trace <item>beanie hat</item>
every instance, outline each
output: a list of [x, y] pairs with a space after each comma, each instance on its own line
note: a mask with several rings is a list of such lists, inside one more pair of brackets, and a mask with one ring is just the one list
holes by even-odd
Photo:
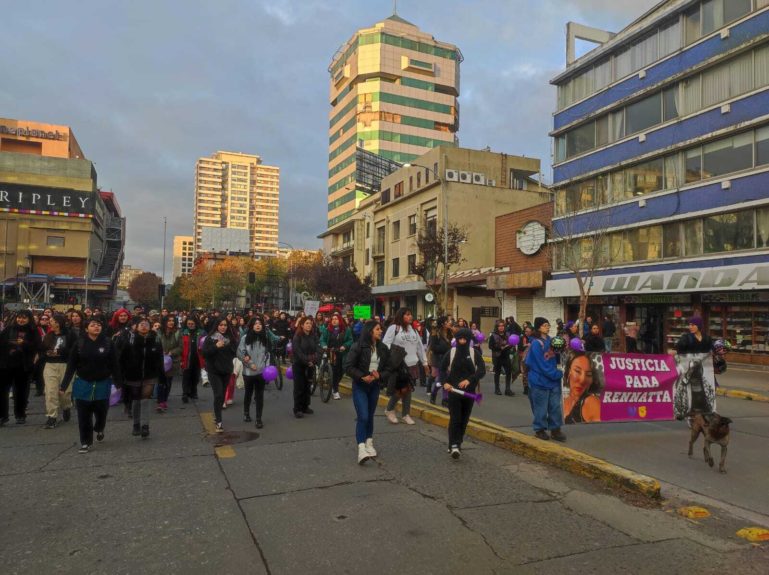
[[569, 329], [574, 326], [575, 322], [573, 320], [569, 320], [565, 325], [566, 329]]
[[689, 317], [688, 324], [692, 324], [697, 326], [698, 327], [700, 331], [702, 331], [704, 323], [702, 317], [698, 316], [694, 316], [690, 318]]
[[461, 338], [465, 338], [468, 342], [473, 341], [474, 337], [473, 332], [468, 328], [461, 328], [455, 333], [454, 337], [457, 341]]
[[546, 318], [542, 317], [536, 317], [534, 321], [534, 329], [537, 333], [538, 332], [543, 324], [549, 324], [549, 322]]

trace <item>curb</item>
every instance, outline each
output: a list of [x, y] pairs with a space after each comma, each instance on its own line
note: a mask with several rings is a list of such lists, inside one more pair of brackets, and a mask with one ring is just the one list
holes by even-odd
[[[659, 499], [661, 495], [661, 487], [659, 481], [651, 477], [636, 473], [595, 457], [553, 442], [547, 442], [473, 417], [467, 427], [467, 435], [484, 442], [507, 450], [521, 456], [554, 466], [578, 475], [602, 481], [607, 484], [640, 494], [652, 499]], [[411, 415], [431, 424], [446, 428], [449, 421], [448, 410], [417, 399], [412, 396]], [[349, 395], [351, 391], [351, 382], [343, 380], [339, 388]], [[380, 394], [379, 405], [387, 406], [387, 398]]]
[[720, 396], [741, 399], [762, 402], [769, 402], [769, 396], [762, 395], [757, 393], [719, 387], [716, 391], [716, 395]]

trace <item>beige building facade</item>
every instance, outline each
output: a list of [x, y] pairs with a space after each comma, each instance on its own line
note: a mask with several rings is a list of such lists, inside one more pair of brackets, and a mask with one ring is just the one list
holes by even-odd
[[191, 236], [174, 236], [173, 248], [172, 281], [174, 281], [179, 277], [191, 273], [194, 263], [194, 238]]
[[277, 254], [278, 240], [279, 192], [280, 168], [263, 164], [260, 156], [234, 152], [219, 151], [209, 157], [201, 158], [196, 163], [195, 178], [194, 234], [195, 253], [202, 251], [203, 227], [248, 230], [250, 251], [253, 256], [273, 256]]
[[125, 265], [121, 268], [117, 285], [118, 289], [127, 290], [131, 282], [138, 276], [146, 272], [145, 270], [127, 265]]
[[471, 311], [464, 299], [473, 298], [472, 307], [494, 305], [494, 291], [485, 288], [485, 278], [495, 271], [495, 217], [550, 201], [550, 192], [532, 177], [540, 173], [540, 160], [484, 151], [449, 147], [433, 149], [382, 180], [380, 193], [364, 199], [351, 218], [322, 234], [324, 250], [357, 270], [361, 278], [371, 277], [378, 314], [390, 315], [401, 306], [410, 307], [415, 314], [425, 316], [435, 313], [435, 305], [425, 300], [428, 290], [423, 280], [412, 273], [412, 266], [420, 261], [415, 240], [424, 226], [437, 226], [440, 230], [446, 220], [467, 229], [468, 239], [462, 250], [464, 263], [451, 269], [452, 279], [449, 283], [449, 308], [454, 315]]
[[359, 30], [338, 50], [329, 67], [330, 87], [328, 187], [328, 228], [351, 216], [358, 202], [371, 193], [356, 174], [356, 147], [360, 147], [390, 160], [406, 163], [435, 147], [456, 145], [456, 133], [459, 127], [459, 97], [461, 52], [455, 45], [441, 42], [396, 14], [369, 28]]

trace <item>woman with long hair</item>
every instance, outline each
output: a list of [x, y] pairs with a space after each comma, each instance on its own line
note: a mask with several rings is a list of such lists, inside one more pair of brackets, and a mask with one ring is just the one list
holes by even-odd
[[161, 412], [165, 412], [168, 407], [167, 402], [169, 397], [174, 375], [178, 371], [182, 349], [181, 340], [176, 319], [172, 316], [167, 316], [162, 320], [162, 324], [158, 334], [158, 338], [162, 347], [164, 356], [170, 357], [170, 366], [165, 365], [169, 361], [164, 358], [164, 366], [159, 378], [157, 398], [157, 411]]
[[[420, 363], [427, 371], [427, 357], [420, 336], [412, 327], [413, 315], [409, 308], [400, 308], [396, 313], [393, 323], [388, 329], [382, 341], [392, 353], [393, 346], [398, 346], [405, 350], [404, 361], [409, 373], [412, 382], [419, 378], [419, 369]], [[410, 415], [412, 385], [401, 387], [397, 390], [388, 385], [388, 391], [390, 397], [385, 414], [390, 423], [397, 424], [398, 420], [394, 411], [399, 399], [402, 403], [402, 422], [411, 425], [415, 424]]]
[[593, 367], [589, 356], [585, 353], [577, 352], [571, 358], [566, 367], [566, 386], [570, 394], [563, 399], [563, 413], [567, 424], [575, 423], [600, 421], [600, 408], [601, 404], [598, 378], [594, 377]]
[[132, 402], [133, 436], [149, 437], [149, 425], [150, 405], [152, 394], [163, 371], [163, 349], [156, 333], [151, 330], [151, 323], [149, 319], [141, 318], [136, 325], [136, 330], [128, 335], [127, 340], [118, 353], [121, 372], [124, 380], [123, 393], [130, 396]]
[[332, 384], [333, 398], [336, 400], [342, 399], [339, 393], [339, 383], [343, 374], [343, 362], [345, 354], [349, 350], [353, 343], [352, 332], [342, 317], [339, 313], [334, 313], [325, 325], [321, 327], [320, 347], [324, 349], [328, 349], [333, 355], [332, 372]]
[[382, 326], [376, 321], [370, 320], [365, 323], [359, 339], [352, 346], [344, 364], [345, 372], [352, 378], [352, 393], [353, 401], [356, 412], [356, 441], [358, 448], [358, 463], [361, 464], [370, 458], [378, 456], [373, 444], [373, 436], [374, 418], [380, 391], [379, 382], [383, 376], [382, 371], [387, 362], [389, 350], [382, 342]]
[[213, 393], [215, 426], [217, 434], [223, 432], [222, 409], [224, 402], [224, 390], [233, 372], [233, 360], [236, 355], [236, 344], [229, 336], [229, 324], [226, 318], [221, 318], [216, 322], [212, 331], [204, 341], [202, 352], [204, 357], [210, 385]]
[[28, 402], [30, 379], [33, 371], [35, 355], [40, 347], [40, 338], [31, 311], [23, 310], [17, 313], [0, 334], [0, 427], [9, 421], [9, 392], [13, 388], [14, 404], [14, 413], [17, 425], [26, 423], [26, 411]]
[[79, 453], [83, 454], [88, 453], [93, 444], [93, 435], [96, 431], [96, 441], [103, 442], [109, 404], [109, 398], [113, 380], [118, 383], [122, 380], [114, 341], [104, 335], [101, 321], [97, 319], [90, 319], [85, 324], [85, 334], [72, 346], [65, 373], [60, 385], [60, 394], [65, 395], [74, 375], [72, 396], [75, 401], [78, 417], [80, 445]]
[[263, 415], [265, 380], [263, 376], [263, 371], [269, 364], [271, 350], [280, 339], [266, 328], [261, 317], [257, 315], [251, 318], [247, 326], [247, 331], [238, 344], [237, 356], [243, 364], [243, 373], [245, 390], [244, 405], [244, 422], [251, 422], [250, 409], [251, 399], [255, 397], [256, 428], [263, 428], [262, 414]]
[[453, 334], [451, 329], [452, 325], [451, 320], [445, 316], [437, 319], [435, 326], [430, 335], [428, 346], [429, 351], [430, 379], [429, 391], [431, 404], [435, 404], [439, 386], [437, 385], [441, 379], [440, 367], [444, 356], [450, 351]]
[[293, 353], [292, 358], [292, 367], [294, 382], [294, 402], [293, 413], [296, 418], [301, 418], [305, 415], [312, 414], [314, 410], [310, 409], [310, 378], [314, 376], [309, 372], [313, 370], [319, 359], [318, 339], [314, 335], [315, 326], [312, 317], [304, 317], [299, 323], [292, 342]]
[[40, 357], [44, 360], [43, 376], [45, 384], [46, 429], [56, 428], [60, 406], [62, 410], [62, 417], [65, 422], [70, 421], [72, 404], [71, 397], [71, 390], [66, 394], [60, 397], [59, 392], [59, 386], [65, 373], [68, 359], [73, 340], [66, 327], [66, 316], [55, 313], [49, 322], [50, 330], [43, 339]]
[[182, 399], [183, 403], [188, 403], [189, 399], [198, 400], [197, 386], [200, 379], [201, 371], [205, 364], [200, 348], [199, 341], [206, 335], [204, 330], [200, 328], [197, 319], [192, 315], [188, 315], [185, 320], [184, 325], [181, 331], [181, 349], [180, 366], [182, 373]]
[[510, 396], [515, 395], [511, 388], [512, 380], [512, 367], [511, 354], [516, 353], [515, 348], [508, 343], [508, 336], [504, 320], [499, 319], [495, 324], [495, 329], [489, 339], [489, 347], [492, 352], [492, 356], [494, 379], [494, 389], [496, 395], [503, 395], [500, 386], [500, 377], [503, 371], [505, 375], [505, 395]]
[[[235, 347], [236, 350], [240, 339], [240, 317], [230, 313], [226, 315], [229, 319], [227, 335]], [[226, 386], [223, 407], [224, 409], [233, 404], [236, 387], [236, 374], [232, 372]]]

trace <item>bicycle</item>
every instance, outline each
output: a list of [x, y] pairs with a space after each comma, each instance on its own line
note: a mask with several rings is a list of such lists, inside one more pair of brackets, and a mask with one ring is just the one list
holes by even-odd
[[275, 386], [277, 390], [283, 390], [284, 377], [283, 372], [280, 366], [280, 362], [278, 356], [274, 353], [270, 355], [269, 365], [276, 367], [278, 374], [277, 378], [274, 380]]
[[332, 366], [335, 360], [335, 350], [330, 350], [323, 353], [321, 362], [316, 369], [315, 379], [320, 387], [320, 397], [323, 402], [326, 403], [330, 400], [332, 393], [333, 371]]

